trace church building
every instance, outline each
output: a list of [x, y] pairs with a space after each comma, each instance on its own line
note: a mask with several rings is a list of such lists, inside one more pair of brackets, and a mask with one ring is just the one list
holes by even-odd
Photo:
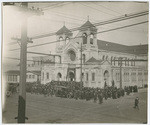
[[99, 40], [97, 38], [97, 29], [89, 20], [83, 24], [79, 29], [78, 33], [74, 38], [72, 32], [65, 26], [58, 30], [56, 34], [57, 43], [56, 48], [56, 55], [59, 55], [61, 58], [61, 62], [56, 59], [52, 62], [50, 61], [42, 64], [41, 73], [41, 84], [45, 84], [53, 80], [58, 81], [78, 81], [76, 82], [82, 81], [84, 86], [89, 87], [103, 87], [106, 85], [110, 86], [113, 84], [118, 87], [131, 86], [136, 85], [140, 87], [144, 86], [148, 81], [148, 45], [140, 45], [130, 46]]

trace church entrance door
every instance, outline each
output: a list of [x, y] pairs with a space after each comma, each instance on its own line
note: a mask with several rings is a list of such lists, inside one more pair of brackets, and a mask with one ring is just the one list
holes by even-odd
[[104, 83], [105, 81], [104, 87], [108, 86], [109, 82], [109, 74], [108, 70], [105, 70], [104, 73]]
[[75, 74], [73, 72], [69, 72], [69, 81], [75, 81]]

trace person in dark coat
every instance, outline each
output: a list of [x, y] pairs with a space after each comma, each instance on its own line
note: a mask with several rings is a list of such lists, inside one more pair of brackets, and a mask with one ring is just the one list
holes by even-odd
[[99, 102], [99, 104], [102, 104], [103, 102], [103, 97], [102, 92], [99, 92], [98, 96]]
[[132, 108], [137, 108], [139, 111], [139, 105], [138, 107], [139, 102], [139, 98], [137, 96], [135, 100], [134, 107]]
[[97, 91], [95, 91], [94, 94], [94, 101], [96, 104], [97, 100]]

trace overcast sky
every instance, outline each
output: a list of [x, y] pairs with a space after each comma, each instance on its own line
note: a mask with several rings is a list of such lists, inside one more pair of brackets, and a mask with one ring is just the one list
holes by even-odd
[[[65, 27], [69, 28], [79, 27], [87, 21], [87, 17], [89, 16], [89, 20], [93, 23], [99, 22], [114, 18], [119, 17], [123, 15], [133, 13], [149, 10], [148, 3], [134, 2], [50, 2], [48, 3], [29, 3], [29, 7], [33, 6], [36, 8], [38, 7], [43, 9], [44, 15], [40, 16], [32, 16], [28, 18], [28, 37], [32, 37], [58, 31], [64, 24], [65, 21]], [[8, 6], [3, 8], [3, 54], [8, 57], [19, 57], [19, 51], [8, 51], [11, 49], [19, 48], [18, 44], [10, 45], [7, 43], [16, 42], [13, 40], [11, 40], [11, 37], [20, 37], [21, 29], [21, 19], [23, 19], [23, 12], [22, 12], [13, 7]], [[125, 28], [120, 30], [98, 34], [98, 39], [121, 44], [127, 45], [131, 45], [148, 44], [148, 23], [144, 23], [146, 24], [137, 25], [129, 28]], [[143, 22], [148, 20], [148, 16], [140, 16], [142, 17], [135, 18], [128, 20], [110, 24], [97, 27], [98, 31], [102, 31], [117, 27], [128, 25], [135, 23]], [[55, 48], [55, 44], [50, 44], [44, 46], [36, 47], [28, 49], [28, 51], [31, 51], [47, 53], [54, 53]], [[56, 36], [47, 37], [34, 40], [32, 44], [28, 44], [28, 46], [42, 43], [51, 42], [56, 40]], [[30, 54], [27, 58], [30, 58], [35, 55]], [[6, 62], [13, 62], [7, 59]], [[74, 37], [78, 31], [74, 32]], [[12, 61], [16, 63], [20, 62]]]

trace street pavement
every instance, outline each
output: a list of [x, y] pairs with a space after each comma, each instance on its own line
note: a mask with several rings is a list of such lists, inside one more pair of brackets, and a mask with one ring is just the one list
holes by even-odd
[[[126, 95], [123, 97], [116, 99], [111, 99], [105, 100], [104, 99], [103, 104], [94, 103], [91, 99], [91, 101], [79, 100], [71, 99], [56, 97], [44, 97], [44, 95], [39, 95], [27, 93], [26, 96], [26, 117], [28, 117], [28, 120], [26, 120], [26, 123], [146, 123], [147, 121], [147, 89], [140, 89], [138, 93], [131, 93], [130, 95]], [[17, 119], [13, 119], [17, 116], [18, 108], [18, 94], [15, 94], [10, 97], [6, 98], [5, 109], [4, 107], [2, 115], [3, 117], [2, 122], [5, 123], [17, 123]], [[135, 97], [139, 97], [139, 110], [133, 108], [134, 104]]]

